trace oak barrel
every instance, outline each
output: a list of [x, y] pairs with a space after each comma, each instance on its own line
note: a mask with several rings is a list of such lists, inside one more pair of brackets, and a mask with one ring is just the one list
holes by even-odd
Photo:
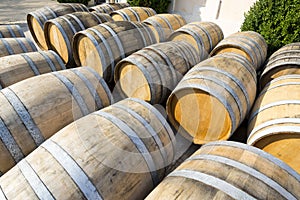
[[194, 46], [199, 52], [203, 51], [203, 47], [205, 49], [207, 53], [210, 53], [212, 50], [224, 37], [222, 30], [218, 25], [212, 22], [191, 22], [182, 27], [174, 32], [169, 38], [169, 40], [174, 41], [184, 41], [188, 42]]
[[71, 3], [60, 3], [56, 5], [53, 5], [41, 8], [35, 11], [31, 12], [27, 15], [27, 21], [28, 27], [34, 40], [39, 47], [43, 50], [48, 50], [48, 47], [45, 39], [44, 32], [44, 25], [47, 20], [53, 19], [66, 14], [83, 11], [84, 12], [88, 12], [88, 8], [83, 4]]
[[110, 14], [114, 11], [124, 8], [131, 6], [127, 3], [102, 3], [102, 4], [94, 6], [89, 8], [90, 12], [96, 12]]
[[21, 199], [90, 199], [94, 200], [103, 199], [122, 199], [126, 200], [137, 199], [144, 199], [165, 175], [165, 166], [172, 161], [174, 154], [173, 144], [174, 140], [173, 132], [162, 115], [153, 107], [145, 102], [134, 99], [126, 99], [111, 106], [96, 112], [76, 121], [63, 129], [49, 139], [12, 169], [0, 178], [0, 194], [8, 199], [14, 198]]
[[20, 26], [18, 25], [0, 25], [0, 38], [12, 38], [21, 37], [25, 37], [24, 32]]
[[132, 21], [141, 22], [149, 17], [156, 15], [156, 11], [151, 8], [145, 7], [129, 7], [118, 10], [117, 10], [111, 13], [111, 15], [114, 21]]
[[176, 14], [157, 14], [146, 19], [144, 22], [149, 25], [149, 26], [155, 34], [158, 41], [163, 42], [167, 41], [169, 37], [173, 32], [186, 24], [186, 22], [184, 18], [180, 15]]
[[33, 42], [30, 39], [26, 38], [0, 38], [0, 57], [22, 53], [31, 52], [37, 51], [37, 49]]
[[246, 59], [238, 54], [228, 53], [224, 53], [213, 57], [203, 61], [191, 69], [181, 80], [168, 99], [167, 104], [167, 113], [170, 121], [179, 133], [183, 135], [197, 144], [201, 144], [217, 140], [227, 140], [238, 127], [248, 113], [254, 101], [256, 93], [256, 73], [251, 63]]
[[300, 174], [300, 158], [299, 154], [300, 148], [300, 75], [284, 75], [273, 80], [268, 84], [267, 84], [258, 97], [254, 105], [249, 119], [248, 132], [249, 135], [247, 143], [263, 150], [277, 157], [285, 162], [293, 168]]
[[6, 162], [0, 162], [0, 172], [5, 172], [13, 166], [37, 147], [48, 138], [64, 127], [77, 119], [111, 104], [112, 101], [111, 94], [104, 80], [93, 70], [87, 67], [79, 68], [54, 72], [30, 78], [0, 90], [0, 125], [1, 129], [0, 142], [0, 159]]
[[77, 12], [69, 14], [47, 21], [44, 26], [45, 38], [49, 49], [51, 49], [58, 53], [62, 58], [68, 67], [75, 67], [75, 64], [72, 51], [72, 39], [74, 35], [78, 32], [97, 25], [108, 21], [112, 21], [112, 18], [107, 14], [96, 13], [86, 12]]
[[0, 89], [8, 86], [28, 78], [42, 74], [55, 71], [66, 69], [64, 64], [62, 60], [55, 52], [50, 50], [51, 51], [42, 51], [25, 53], [7, 56], [0, 58]]
[[211, 55], [211, 56], [219, 54], [226, 52], [232, 52], [237, 53], [245, 57], [251, 62], [257, 71], [264, 63], [266, 59], [267, 53], [267, 45], [265, 40], [259, 33], [252, 31], [244, 31], [242, 32], [238, 32], [230, 35], [224, 39], [212, 50]]
[[275, 52], [271, 55], [260, 77], [260, 85], [262, 89], [267, 83], [276, 78], [284, 75], [293, 74], [300, 74], [300, 42], [296, 43], [293, 43], [286, 45]]
[[120, 60], [141, 49], [157, 42], [154, 35], [149, 27], [143, 23], [123, 21], [119, 21], [117, 22], [107, 22], [80, 32], [75, 35], [73, 41], [73, 50], [74, 56], [77, 66], [88, 66], [93, 68], [108, 82], [113, 82], [113, 75], [115, 66]]
[[145, 200], [185, 200], [187, 199], [192, 200], [231, 199], [245, 199], [249, 200], [262, 199], [274, 199], [278, 200], [291, 199], [295, 200], [300, 198], [300, 175], [283, 162], [269, 154], [256, 148], [240, 143], [223, 141], [221, 142], [214, 142], [204, 145], [176, 169], [167, 176], [148, 196]]
[[119, 62], [116, 66], [114, 76], [116, 85], [120, 88], [120, 91], [124, 97], [132, 97], [141, 99], [149, 102], [152, 104], [160, 104], [165, 103], [172, 90], [173, 90], [186, 72], [202, 60], [207, 59], [207, 54], [202, 56], [188, 43], [184, 42], [174, 42], [169, 42], [159, 43], [144, 48], [141, 50], [136, 52]]

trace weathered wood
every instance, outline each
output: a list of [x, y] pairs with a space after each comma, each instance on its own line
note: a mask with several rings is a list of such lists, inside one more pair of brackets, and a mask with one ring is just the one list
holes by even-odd
[[113, 82], [113, 75], [115, 66], [120, 60], [141, 49], [157, 42], [154, 35], [148, 26], [142, 23], [123, 21], [119, 21], [117, 22], [109, 22], [90, 28], [75, 35], [73, 41], [73, 50], [74, 56], [77, 66], [88, 66], [93, 68], [108, 82]]
[[201, 61], [207, 58], [207, 56], [202, 56], [188, 43], [182, 41], [175, 42], [171, 41], [171, 42], [158, 43], [144, 48], [141, 50], [132, 54], [118, 63], [115, 69], [115, 83], [119, 85], [120, 91], [124, 97], [132, 97], [141, 99], [149, 102], [152, 104], [164, 104], [171, 92], [176, 86], [186, 72]]
[[248, 134], [249, 135], [247, 143], [268, 152], [284, 161], [298, 172], [300, 172], [300, 155], [299, 157], [300, 146], [300, 75], [284, 75], [273, 80], [268, 84], [267, 84], [258, 97], [254, 105], [249, 119]]
[[124, 8], [131, 6], [127, 3], [102, 3], [102, 4], [91, 7], [88, 9], [92, 12], [96, 12], [110, 14], [114, 11]]
[[26, 38], [0, 38], [0, 57], [22, 53], [31, 52], [37, 51], [37, 49], [33, 42], [30, 39]]
[[66, 63], [67, 67], [75, 67], [75, 62], [73, 57], [72, 46], [72, 39], [74, 35], [78, 32], [97, 25], [105, 22], [112, 21], [112, 18], [107, 14], [96, 13], [86, 12], [77, 12], [69, 14], [47, 21], [44, 26], [45, 38], [49, 49], [51, 49], [58, 53], [62, 58], [65, 63]]
[[199, 52], [203, 52], [203, 48], [209, 54], [216, 45], [222, 40], [224, 36], [221, 28], [216, 24], [212, 22], [192, 22], [182, 27], [174, 32], [169, 38], [169, 40], [174, 41], [184, 41], [188, 42], [196, 48]]
[[27, 16], [27, 21], [28, 27], [34, 40], [39, 47], [43, 50], [48, 50], [48, 47], [45, 39], [44, 32], [44, 25], [47, 20], [53, 19], [63, 15], [69, 14], [70, 13], [83, 11], [84, 12], [88, 12], [88, 8], [84, 5], [83, 4], [69, 3], [61, 3], [59, 4], [41, 8], [33, 12], [30, 12]]
[[111, 104], [112, 102], [111, 94], [104, 80], [94, 71], [90, 68], [78, 68], [70, 70], [64, 70], [50, 73], [30, 78], [5, 88], [0, 91], [0, 124], [1, 138], [0, 142], [2, 150], [5, 146], [6, 150], [0, 151], [0, 157], [12, 157], [6, 162], [0, 162], [0, 171], [5, 172], [36, 148], [45, 140], [61, 129], [75, 120], [95, 111]]
[[21, 37], [25, 37], [24, 32], [19, 25], [0, 25], [0, 38], [12, 38]]
[[6, 87], [23, 80], [31, 77], [50, 72], [57, 71], [64, 69], [66, 69], [64, 64], [60, 57], [53, 51], [39, 51], [37, 52], [32, 52], [1, 57], [0, 60], [1, 65], [0, 66], [0, 89]]
[[114, 21], [128, 21], [141, 22], [149, 17], [156, 15], [156, 11], [151, 8], [145, 7], [129, 7], [125, 8], [112, 12], [111, 15]]
[[241, 55], [248, 59], [252, 63], [256, 70], [258, 70], [264, 63], [266, 59], [267, 53], [267, 45], [265, 40], [260, 34], [253, 31], [246, 31], [242, 32], [239, 32], [232, 34], [221, 41], [212, 51], [210, 55], [212, 56], [215, 55], [228, 52], [233, 52]]
[[170, 121], [179, 133], [185, 135], [191, 139], [195, 144], [201, 144], [217, 140], [227, 140], [241, 123], [249, 111], [254, 101], [256, 93], [256, 73], [251, 63], [241, 56], [233, 53], [228, 53], [215, 56], [200, 63], [191, 69], [181, 80], [168, 99], [167, 104], [167, 112]]
[[163, 180], [146, 198], [146, 200], [175, 200], [224, 199], [292, 199], [296, 200], [300, 198], [300, 175], [283, 162], [269, 154], [256, 148], [241, 143], [233, 142], [214, 142], [203, 146], [194, 154]]
[[180, 15], [176, 14], [157, 14], [146, 19], [144, 22], [149, 25], [149, 26], [155, 34], [157, 39], [159, 42], [163, 42], [167, 41], [169, 37], [173, 32], [186, 24], [186, 22], [184, 18]]
[[300, 74], [300, 43], [291, 43], [281, 48], [272, 54], [268, 60], [264, 69], [260, 77], [260, 85], [261, 89], [272, 80], [276, 78], [284, 75], [295, 74]]
[[[165, 119], [155, 108], [143, 101], [135, 99], [126, 99], [106, 108], [96, 112], [76, 121], [63, 129], [56, 134], [23, 160], [28, 164], [30, 170], [26, 170], [24, 163], [20, 163], [0, 178], [0, 187], [5, 195], [8, 199], [15, 198], [22, 199], [26, 198], [35, 199], [49, 196], [58, 199], [142, 199], [151, 192], [151, 191], [165, 175], [165, 167], [172, 162], [174, 155], [174, 134]], [[38, 184], [25, 178], [31, 176], [36, 176]], [[42, 191], [47, 191], [39, 194], [37, 191]]]

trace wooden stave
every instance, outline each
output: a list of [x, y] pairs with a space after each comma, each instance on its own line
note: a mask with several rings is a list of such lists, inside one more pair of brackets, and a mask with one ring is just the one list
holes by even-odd
[[94, 11], [96, 12], [110, 14], [114, 11], [117, 10], [127, 7], [131, 6], [127, 3], [102, 3], [104, 4], [97, 5], [89, 8], [90, 13], [91, 12], [95, 12]]
[[[214, 142], [204, 145], [180, 166], [176, 170], [172, 172], [163, 180], [161, 184], [148, 195], [147, 200], [156, 199], [184, 199], [188, 198], [193, 199], [232, 198], [235, 199], [246, 198], [247, 195], [249, 199], [262, 199], [274, 197], [277, 199], [285, 199], [288, 197], [295, 199], [299, 198], [299, 191], [294, 188], [298, 188], [300, 178], [299, 174], [283, 162], [269, 154], [261, 150], [241, 143], [223, 141], [221, 142]], [[175, 173], [182, 170], [190, 170], [194, 172], [194, 177], [190, 177]], [[240, 178], [235, 178], [229, 174], [239, 173], [243, 171], [245, 179], [242, 183]], [[196, 181], [196, 171], [211, 177], [207, 179], [203, 178]], [[250, 180], [254, 178], [256, 184], [250, 183], [246, 185], [246, 179]], [[243, 196], [237, 197], [235, 192], [241, 192], [245, 192]], [[221, 171], [216, 168], [220, 163], [224, 163]], [[218, 174], [228, 170], [228, 176]], [[214, 177], [218, 177], [215, 183], [211, 184]], [[260, 188], [264, 191], [257, 192]], [[235, 191], [231, 189], [241, 189]], [[287, 196], [281, 196], [280, 193]], [[220, 184], [224, 187], [219, 187]]]
[[0, 38], [0, 47], [1, 45], [0, 53], [0, 57], [2, 57], [10, 55], [22, 53], [38, 51], [34, 44], [30, 39], [26, 38]]
[[[237, 64], [247, 77], [247, 84], [243, 83], [244, 78], [238, 80], [234, 79], [235, 69], [228, 69], [223, 71], [224, 67], [219, 66], [209, 67], [204, 66], [214, 66], [216, 56], [200, 63], [191, 69], [183, 78], [172, 92], [167, 101], [166, 111], [170, 122], [178, 132], [190, 140], [197, 144], [203, 144], [211, 141], [211, 139], [207, 140], [199, 139], [191, 137], [191, 133], [188, 133], [179, 123], [174, 117], [174, 101], [177, 102], [178, 100], [177, 96], [181, 97], [179, 94], [184, 91], [192, 88], [196, 90], [203, 91], [209, 94], [220, 102], [228, 113], [231, 121], [231, 130], [217, 140], [227, 140], [233, 133], [249, 112], [252, 105], [253, 105], [256, 92], [252, 91], [257, 82], [256, 77], [256, 73], [251, 63], [241, 56], [231, 53], [227, 53], [222, 56], [222, 54], [218, 55], [218, 59], [230, 60]], [[197, 83], [197, 79], [200, 80], [205, 80], [201, 86], [201, 82]], [[206, 76], [204, 72], [207, 72], [211, 77]], [[221, 75], [223, 78], [217, 77], [217, 74]], [[229, 81], [227, 85], [223, 79]], [[223, 92], [224, 93], [217, 92], [216, 89]], [[196, 81], [194, 84], [193, 79]], [[230, 82], [232, 85], [228, 85]], [[212, 77], [216, 76], [216, 78]]]
[[[112, 12], [111, 14], [112, 18], [116, 21], [132, 21], [141, 22], [151, 16], [155, 15], [156, 13], [156, 11], [151, 8], [145, 7], [128, 7]], [[121, 18], [122, 20], [118, 19]], [[140, 15], [143, 14], [143, 16]]]
[[0, 38], [10, 38], [21, 37], [25, 37], [24, 31], [23, 31], [19, 25], [13, 25], [7, 24], [9, 25], [0, 25]]
[[[22, 82], [12, 85], [7, 88], [1, 90], [1, 100], [2, 104], [7, 106], [1, 112], [1, 125], [2, 131], [6, 129], [5, 135], [1, 136], [1, 143], [2, 149], [7, 149], [1, 152], [1, 157], [5, 156], [14, 162], [5, 163], [1, 163], [1, 173], [5, 172], [33, 150], [43, 141], [51, 136], [56, 132], [76, 119], [81, 117], [95, 110], [111, 104], [113, 100], [108, 87], [104, 81], [92, 69], [86, 68], [76, 68], [69, 71], [65, 70], [42, 75], [25, 80]], [[42, 88], [41, 86], [47, 87], [46, 82], [42, 83], [46, 78], [52, 85], [58, 87], [41, 93], [40, 99], [32, 98], [26, 98], [26, 93], [22, 94], [23, 86], [31, 85], [31, 88]], [[66, 99], [56, 106], [58, 108], [67, 108], [59, 111], [54, 111], [55, 102], [59, 103], [61, 97]], [[55, 101], [45, 99], [50, 92], [59, 91], [51, 96]], [[34, 110], [46, 105], [43, 109], [48, 111], [40, 112]], [[63, 81], [66, 79], [74, 86], [73, 89]], [[50, 120], [52, 116], [57, 115], [61, 116], [54, 120]], [[35, 86], [31, 80], [35, 80], [40, 83]], [[78, 99], [87, 104], [85, 108]], [[72, 89], [73, 94], [70, 93], [70, 89]], [[53, 122], [49, 125], [49, 120]], [[8, 146], [12, 143], [14, 146]], [[85, 79], [81, 77], [84, 75]], [[18, 149], [13, 149], [14, 147]]]
[[[42, 51], [32, 52], [1, 57], [0, 61], [3, 65], [0, 70], [0, 89], [4, 88], [18, 82], [31, 77], [50, 72], [66, 69], [64, 64], [60, 57], [53, 51]], [[9, 78], [13, 77], [13, 79]]]
[[[140, 23], [123, 21], [117, 21], [119, 22], [105, 23], [99, 25], [78, 33], [74, 36], [73, 43], [73, 52], [75, 60], [77, 66], [84, 65], [80, 59], [79, 49], [80, 47], [79, 43], [82, 38], [87, 37], [90, 42], [94, 45], [97, 51], [97, 55], [96, 55], [101, 63], [101, 70], [96, 68], [100, 66], [99, 64], [87, 65], [95, 69], [109, 83], [113, 82], [113, 72], [116, 64], [122, 59], [134, 52], [141, 49], [146, 46], [153, 44], [157, 42], [153, 34], [149, 28], [144, 23]], [[135, 36], [131, 34], [130, 35], [134, 36], [134, 46], [132, 43], [128, 43], [128, 35], [125, 37], [124, 35], [126, 31], [134, 31]], [[113, 48], [118, 49], [114, 52]], [[122, 26], [124, 30], [121, 30]], [[126, 43], [122, 42], [126, 40]]]
[[[38, 37], [35, 32], [39, 31], [42, 33], [44, 29], [44, 25], [47, 20], [50, 20], [66, 14], [82, 11], [88, 12], [88, 8], [83, 4], [61, 3], [60, 4], [42, 8], [35, 11], [27, 14], [27, 22], [29, 30], [34, 40], [41, 50], [48, 50], [46, 42], [44, 36], [44, 34], [40, 34]], [[36, 20], [40, 27], [40, 30], [34, 30], [33, 25], [33, 20]]]
[[[101, 196], [93, 199], [112, 199], [119, 198], [130, 199], [143, 198], [153, 187], [151, 177], [143, 160], [138, 156], [132, 157], [135, 164], [138, 160], [142, 164], [126, 167], [133, 167], [138, 170], [145, 169], [139, 173], [128, 173], [119, 171], [103, 164], [94, 158], [104, 156], [99, 153], [92, 158], [95, 160], [90, 160], [89, 152], [74, 152], [74, 146], [66, 141], [65, 134], [68, 130], [75, 131], [74, 127], [75, 123], [67, 127], [50, 139], [29, 156], [25, 160], [38, 175], [44, 184], [37, 185], [39, 190], [44, 185], [52, 197], [57, 198], [86, 198], [92, 194], [83, 195], [79, 188], [65, 171], [67, 166], [58, 165], [56, 160], [52, 158], [54, 154], [51, 155], [47, 150], [51, 150], [49, 143], [54, 143], [70, 155], [74, 162], [82, 171], [89, 179], [93, 189]], [[134, 111], [139, 115], [143, 114], [144, 110], [151, 109], [150, 115], [152, 120], [164, 129], [158, 135], [158, 137], [171, 137], [165, 140], [165, 145], [172, 145], [171, 142], [174, 142], [174, 136], [169, 126], [160, 114], [152, 107], [141, 101], [137, 101], [135, 103], [142, 104], [142, 109], [138, 108]], [[99, 121], [105, 128], [116, 122], [109, 122], [102, 116], [111, 116], [118, 120], [117, 114], [108, 112], [117, 112], [113, 109], [108, 108], [94, 113], [84, 118], [89, 121]], [[115, 128], [112, 128], [119, 131], [110, 132], [117, 136], [114, 140], [125, 144], [120, 148], [124, 151], [137, 152], [137, 147], [130, 140], [126, 138], [125, 133]], [[4, 176], [12, 177], [8, 174], [17, 172], [19, 177], [22, 178], [22, 172], [20, 172], [21, 165], [19, 164], [2, 177], [0, 179], [0, 183], [3, 193], [9, 198], [12, 194], [6, 188], [10, 186], [4, 182], [10, 179]], [[53, 167], [57, 171], [61, 171], [60, 176], [54, 179], [60, 179], [64, 178], [64, 189], [58, 184], [51, 184], [51, 174], [55, 176], [52, 172]], [[21, 184], [23, 189], [27, 192], [26, 197], [37, 198], [37, 196], [29, 184], [23, 181], [16, 185]], [[122, 154], [116, 154], [112, 146], [111, 154], [126, 165], [130, 165], [130, 163], [126, 163]], [[85, 145], [79, 135], [75, 134], [74, 140], [75, 144]], [[39, 161], [41, 164], [36, 163], [32, 155], [37, 154], [41, 155]], [[172, 146], [166, 147], [169, 152], [169, 159], [171, 159], [173, 152]], [[100, 143], [104, 145], [108, 139], [104, 134]], [[47, 174], [40, 165], [48, 168], [50, 174]], [[145, 143], [146, 147], [153, 147], [153, 144]], [[52, 160], [53, 166], [49, 166], [47, 161]], [[91, 129], [95, 135], [100, 130]], [[115, 192], [110, 192], [114, 188], [120, 188]], [[86, 147], [80, 147], [80, 150], [86, 151]], [[66, 186], [68, 189], [68, 194], [64, 193]], [[81, 127], [79, 119], [77, 125]], [[102, 184], [108, 181], [109, 185]], [[123, 105], [120, 102], [115, 105]], [[140, 184], [136, 184], [136, 178]], [[25, 195], [20, 193], [14, 195], [23, 195]], [[133, 123], [127, 126], [132, 127]], [[108, 141], [110, 144], [115, 141]], [[24, 174], [31, 174], [25, 171]], [[127, 184], [124, 187], [121, 183]], [[130, 99], [126, 101], [136, 101]], [[64, 132], [60, 138], [61, 132]], [[85, 154], [80, 156], [79, 153]], [[77, 180], [81, 176], [78, 175]], [[118, 186], [118, 181], [121, 184]], [[98, 141], [100, 139], [94, 138]], [[50, 157], [46, 159], [43, 157]], [[117, 185], [113, 187], [116, 182]], [[85, 131], [83, 128], [81, 131]], [[86, 145], [90, 147], [91, 145]], [[21, 191], [17, 189], [16, 191]]]

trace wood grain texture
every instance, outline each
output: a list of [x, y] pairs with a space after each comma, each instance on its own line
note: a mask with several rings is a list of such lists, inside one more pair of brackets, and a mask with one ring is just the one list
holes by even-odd
[[0, 38], [12, 38], [21, 37], [25, 37], [24, 32], [20, 26], [18, 25], [0, 25]]
[[78, 66], [88, 66], [94, 68], [108, 83], [113, 83], [113, 75], [115, 66], [120, 60], [141, 49], [157, 42], [154, 35], [151, 31], [148, 26], [142, 23], [123, 21], [116, 22], [108, 22], [88, 29], [79, 33], [74, 36], [73, 45], [74, 58]]
[[[126, 99], [106, 108], [91, 114], [74, 122], [56, 134], [31, 154], [25, 159], [33, 171], [38, 177], [41, 184], [33, 191], [33, 182], [26, 181], [25, 177], [29, 175], [29, 171], [19, 172], [21, 167], [20, 163], [0, 178], [0, 186], [5, 196], [9, 199], [13, 196], [21, 199], [29, 197], [33, 199], [37, 199], [36, 191], [42, 189], [43, 185], [54, 199], [81, 199], [91, 197], [92, 194], [96, 194], [94, 199], [143, 199], [154, 187], [157, 183], [153, 180], [161, 181], [165, 175], [166, 165], [172, 162], [174, 155], [174, 135], [166, 121], [160, 113], [151, 105], [136, 99]], [[79, 183], [83, 178], [87, 178], [85, 184], [89, 184], [92, 189], [88, 192], [84, 191], [84, 186]], [[72, 168], [78, 170], [78, 173], [74, 174], [69, 170]], [[65, 157], [68, 162], [62, 162], [61, 157]], [[61, 155], [55, 153], [61, 151]], [[148, 171], [150, 167], [154, 171]]]
[[21, 159], [32, 151], [45, 140], [64, 127], [79, 118], [111, 104], [112, 102], [111, 94], [105, 82], [96, 72], [91, 69], [86, 67], [69, 70], [65, 70], [50, 73], [30, 78], [5, 88], [0, 91], [0, 97], [1, 107], [0, 111], [1, 127], [1, 147], [7, 148], [0, 152], [1, 157], [10, 157], [15, 161], [12, 162], [7, 159], [8, 162], [0, 162], [0, 171], [5, 172], [12, 167]]
[[132, 54], [118, 63], [115, 69], [115, 83], [119, 85], [121, 90], [119, 92], [125, 97], [132, 97], [141, 99], [149, 102], [152, 104], [164, 104], [171, 92], [176, 86], [186, 72], [202, 60], [206, 59], [208, 57], [202, 57], [189, 43], [183, 42], [175, 42], [171, 41], [171, 42], [158, 43], [144, 48], [143, 49]]
[[73, 56], [72, 47], [72, 39], [74, 35], [78, 32], [97, 25], [108, 21], [112, 21], [112, 18], [107, 14], [96, 13], [86, 12], [77, 12], [69, 14], [47, 21], [44, 26], [45, 38], [49, 49], [51, 49], [58, 53], [62, 58], [66, 65], [71, 68], [76, 66]]
[[151, 29], [155, 32], [156, 37], [159, 42], [164, 42], [168, 40], [170, 35], [176, 30], [185, 25], [186, 23], [185, 19], [180, 15], [176, 14], [157, 14], [146, 19], [144, 22], [149, 25]]
[[27, 17], [27, 21], [28, 27], [34, 40], [39, 47], [43, 50], [48, 50], [48, 47], [45, 39], [44, 32], [44, 25], [47, 20], [50, 20], [58, 17], [64, 15], [75, 12], [88, 12], [88, 8], [84, 5], [83, 4], [69, 3], [60, 3], [60, 4], [48, 6], [49, 7], [44, 7], [32, 12], [28, 13]]
[[197, 144], [201, 144], [217, 140], [227, 140], [240, 124], [248, 113], [254, 101], [256, 93], [256, 73], [251, 63], [241, 56], [236, 54], [229, 53], [218, 55], [199, 63], [188, 72], [179, 83], [168, 98], [167, 105], [167, 112], [170, 121], [179, 133], [182, 134]]
[[184, 41], [188, 42], [196, 48], [199, 52], [203, 52], [204, 50], [209, 54], [214, 48], [224, 37], [222, 30], [218, 25], [212, 22], [191, 22], [182, 27], [174, 32], [169, 38], [169, 40], [174, 41]]
[[146, 198], [146, 200], [158, 200], [163, 199], [176, 200], [183, 200], [188, 199], [192, 200], [203, 199], [269, 199], [299, 199], [300, 175], [280, 160], [258, 149], [241, 143], [233, 142], [214, 142], [203, 146], [175, 170], [168, 175]]
[[114, 21], [126, 21], [141, 22], [148, 18], [148, 17], [156, 15], [156, 11], [151, 8], [147, 7], [128, 7], [126, 8], [125, 8], [112, 12], [111, 15]]
[[268, 60], [260, 77], [260, 88], [263, 89], [265, 85], [269, 83], [272, 80], [276, 78], [284, 75], [295, 74], [300, 74], [300, 43], [291, 43], [281, 48], [272, 54]]
[[114, 11], [124, 8], [131, 6], [127, 3], [102, 3], [102, 4], [91, 7], [89, 9], [90, 12], [94, 12], [110, 14]]
[[244, 32], [240, 32], [234, 33], [225, 38], [214, 48], [210, 54], [211, 56], [219, 54], [228, 52], [232, 52], [237, 53], [245, 57], [251, 62], [257, 71], [261, 67], [262, 67], [266, 59], [267, 53], [267, 45], [265, 40], [260, 34], [253, 31], [242, 31]]
[[2, 57], [17, 54], [37, 51], [37, 49], [33, 42], [30, 39], [26, 38], [0, 38], [0, 57]]
[[0, 67], [0, 88], [4, 88], [13, 84], [31, 77], [50, 72], [57, 71], [64, 69], [66, 69], [64, 64], [60, 57], [53, 51], [41, 51], [37, 52], [33, 52], [13, 55], [2, 57], [0, 59], [1, 66]]
[[284, 75], [273, 80], [268, 84], [267, 84], [258, 97], [252, 109], [251, 115], [249, 117], [248, 135], [249, 135], [247, 143], [264, 150], [284, 161], [298, 172], [300, 172], [300, 157], [298, 153], [300, 149], [300, 96], [299, 92], [300, 86], [300, 75]]

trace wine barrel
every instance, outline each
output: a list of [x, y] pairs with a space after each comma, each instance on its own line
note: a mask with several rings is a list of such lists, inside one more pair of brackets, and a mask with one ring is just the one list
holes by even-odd
[[217, 140], [227, 140], [240, 124], [248, 113], [254, 101], [256, 93], [256, 73], [251, 63], [247, 59], [237, 54], [229, 53], [217, 55], [200, 63], [191, 69], [181, 80], [168, 99], [167, 104], [167, 113], [170, 121], [179, 133], [190, 139], [197, 144], [201, 144]]
[[74, 67], [75, 65], [72, 50], [72, 39], [74, 35], [78, 32], [97, 25], [108, 21], [112, 21], [112, 18], [108, 14], [104, 14], [87, 12], [76, 12], [74, 13], [65, 15], [46, 22], [44, 26], [45, 36], [46, 41], [49, 49], [56, 51], [62, 58], [65, 63], [66, 63], [68, 67]]
[[116, 85], [120, 88], [120, 93], [125, 97], [132, 97], [141, 99], [149, 102], [152, 104], [161, 104], [165, 102], [173, 89], [174, 89], [185, 73], [192, 67], [208, 57], [202, 56], [189, 44], [184, 42], [165, 42], [156, 44], [146, 47], [122, 60], [118, 63], [115, 69], [115, 74], [114, 76]]
[[186, 22], [184, 18], [180, 15], [176, 14], [157, 14], [146, 19], [144, 22], [149, 25], [149, 26], [155, 34], [158, 41], [163, 42], [167, 41], [169, 37], [173, 32], [186, 24]]
[[44, 25], [47, 20], [53, 19], [63, 15], [69, 14], [70, 13], [83, 11], [84, 12], [88, 12], [88, 8], [83, 4], [71, 3], [60, 3], [56, 5], [53, 5], [41, 8], [33, 12], [30, 12], [27, 16], [27, 21], [28, 27], [34, 40], [39, 47], [43, 50], [48, 50], [48, 47], [45, 39], [44, 32]]
[[96, 112], [76, 121], [63, 129], [49, 139], [12, 169], [0, 178], [0, 194], [8, 199], [14, 198], [21, 199], [103, 199], [122, 199], [126, 200], [137, 199], [143, 199], [162, 179], [165, 175], [165, 166], [172, 161], [174, 154], [173, 144], [174, 140], [173, 132], [161, 114], [153, 107], [145, 102], [132, 99], [126, 99], [111, 106]]
[[187, 199], [192, 200], [205, 199], [246, 199], [250, 200], [261, 199], [291, 199], [295, 200], [300, 198], [300, 175], [283, 162], [269, 154], [256, 148], [241, 143], [233, 142], [223, 142], [210, 143], [203, 146], [195, 153], [164, 179], [146, 198], [146, 200], [183, 200]]
[[0, 57], [22, 53], [31, 52], [37, 51], [37, 49], [33, 42], [30, 39], [26, 38], [0, 38]]
[[300, 74], [300, 42], [296, 43], [293, 43], [286, 45], [278, 50], [272, 54], [267, 63], [260, 77], [260, 84], [261, 88], [265, 88], [263, 87], [272, 80], [276, 78], [284, 75], [293, 74]]
[[114, 21], [130, 21], [141, 22], [149, 17], [156, 15], [156, 11], [151, 8], [145, 7], [129, 7], [125, 8], [112, 12], [111, 15]]
[[127, 3], [102, 3], [102, 4], [91, 7], [89, 9], [90, 12], [94, 12], [110, 14], [114, 11], [124, 8], [131, 6]]
[[237, 53], [245, 57], [251, 62], [257, 71], [264, 63], [266, 59], [267, 53], [267, 45], [264, 38], [258, 33], [257, 33], [253, 31], [245, 31], [243, 32], [239, 32], [232, 34], [221, 41], [212, 51], [210, 55], [212, 56], [226, 52], [232, 52]]
[[117, 22], [107, 22], [80, 32], [75, 35], [73, 41], [73, 50], [74, 56], [77, 66], [88, 66], [93, 68], [108, 82], [113, 82], [113, 75], [115, 66], [120, 60], [141, 49], [157, 42], [150, 28], [146, 25], [142, 23], [123, 21], [119, 21]]
[[205, 49], [207, 53], [210, 53], [212, 50], [224, 37], [222, 30], [218, 25], [212, 22], [194, 22], [187, 24], [174, 32], [169, 38], [169, 40], [174, 41], [184, 41], [188, 42], [194, 46], [199, 52], [203, 52], [203, 48]]
[[272, 80], [262, 91], [258, 97], [253, 107], [249, 120], [248, 133], [249, 135], [247, 143], [263, 150], [281, 159], [293, 168], [300, 173], [300, 155], [299, 157], [300, 146], [300, 75], [285, 75]]
[[111, 104], [111, 94], [104, 80], [94, 71], [88, 67], [73, 69], [49, 73], [30, 78], [0, 90], [0, 125], [1, 129], [0, 142], [0, 159], [6, 162], [0, 162], [0, 170], [2, 173], [8, 170], [37, 147], [48, 138], [61, 129], [75, 120], [88, 114]]
[[12, 38], [21, 37], [25, 37], [24, 31], [23, 31], [19, 25], [0, 25], [0, 38]]
[[0, 66], [0, 89], [7, 87], [13, 84], [28, 78], [42, 74], [59, 70], [66, 69], [64, 64], [59, 56], [55, 52], [51, 51], [39, 51], [37, 52], [32, 52], [1, 57], [0, 60], [1, 65]]

